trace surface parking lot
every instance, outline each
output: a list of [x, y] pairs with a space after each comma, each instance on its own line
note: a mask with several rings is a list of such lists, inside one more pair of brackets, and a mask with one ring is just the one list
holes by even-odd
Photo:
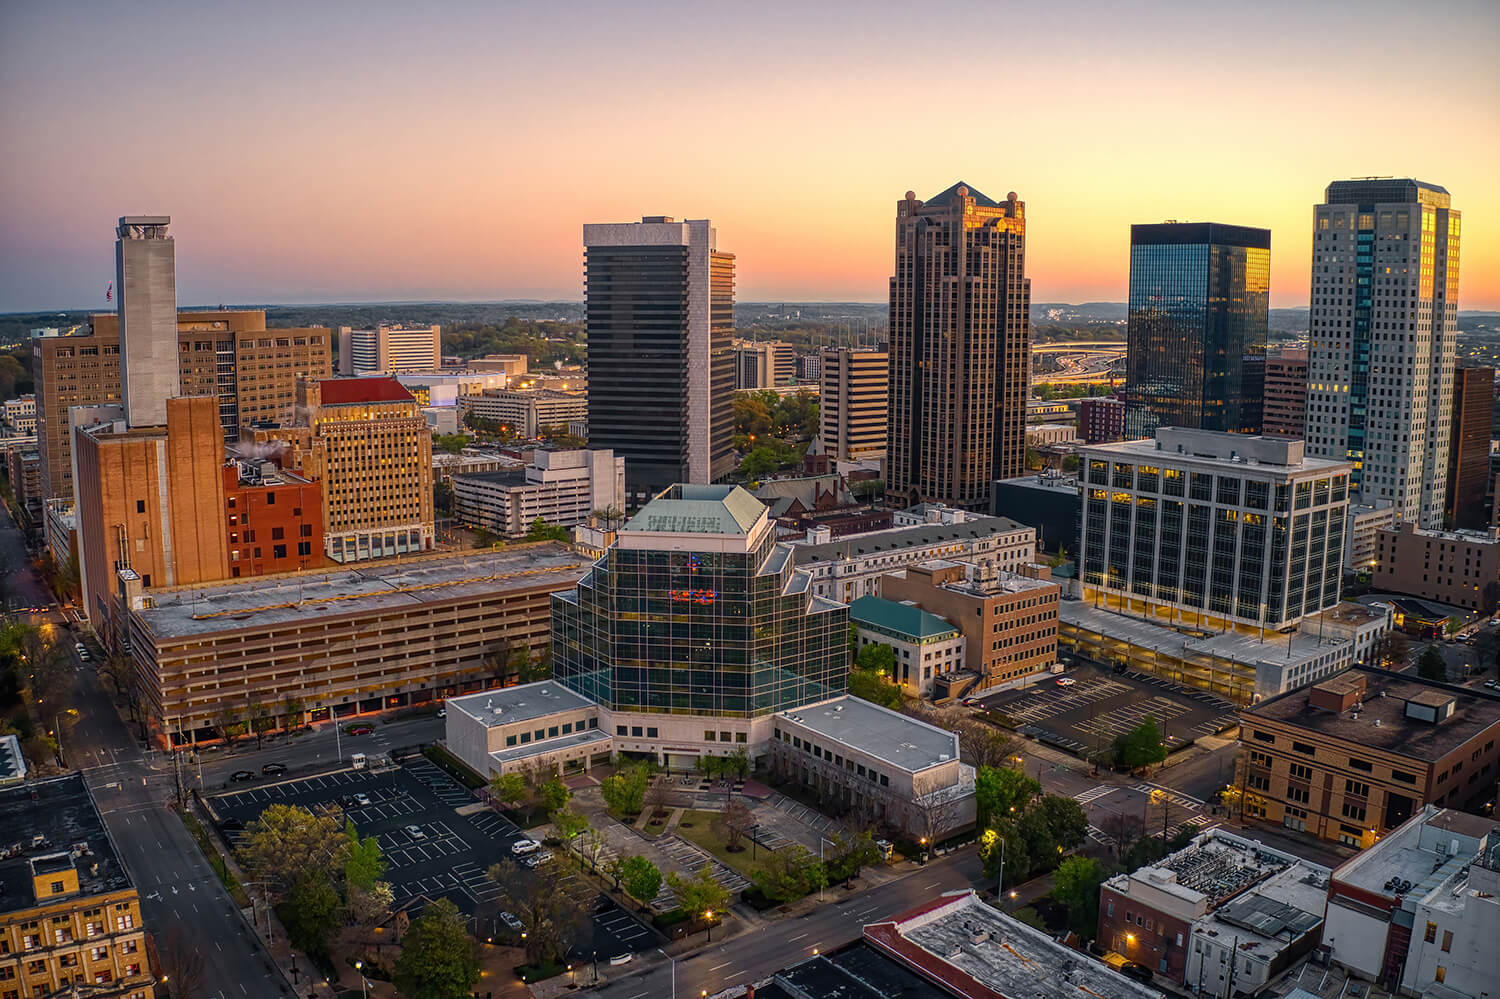
[[[376, 837], [388, 866], [384, 879], [392, 885], [395, 905], [400, 906], [416, 898], [447, 897], [466, 913], [493, 912], [500, 891], [486, 876], [491, 865], [511, 856], [511, 845], [526, 835], [506, 818], [487, 810], [459, 816], [456, 808], [477, 803], [473, 795], [424, 758], [419, 757], [387, 771], [352, 770], [255, 786], [218, 795], [208, 800], [219, 822], [230, 818], [247, 825], [272, 804], [301, 805], [319, 815], [341, 810], [363, 837]], [[596, 952], [601, 959], [655, 945], [655, 934], [576, 874], [557, 881], [557, 887], [590, 913], [590, 934], [576, 949], [581, 956]], [[223, 830], [233, 845], [245, 836], [243, 830]], [[360, 793], [368, 799], [366, 806], [355, 802]], [[413, 918], [420, 914], [421, 902], [410, 911]], [[545, 868], [534, 876], [554, 877]]]
[[1165, 731], [1169, 745], [1182, 745], [1237, 724], [1234, 706], [1205, 692], [1184, 688], [1160, 678], [1136, 674], [1116, 675], [1086, 664], [1067, 671], [1075, 683], [1061, 687], [1050, 676], [1029, 687], [984, 698], [985, 705], [1018, 721], [1021, 732], [1078, 754], [1110, 746], [1116, 737], [1126, 733], [1150, 715]]

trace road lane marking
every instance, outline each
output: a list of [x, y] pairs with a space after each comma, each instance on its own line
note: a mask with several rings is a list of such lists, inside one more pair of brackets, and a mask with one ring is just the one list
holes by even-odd
[[804, 938], [810, 934], [804, 933], [797, 936], [789, 938], [786, 942], [791, 943]]
[[733, 961], [729, 961], [716, 966], [714, 966], [708, 969], [710, 972], [717, 971], [722, 968], [727, 967], [733, 964]]

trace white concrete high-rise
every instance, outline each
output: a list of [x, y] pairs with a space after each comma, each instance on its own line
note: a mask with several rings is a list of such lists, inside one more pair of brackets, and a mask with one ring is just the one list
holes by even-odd
[[1352, 484], [1364, 505], [1393, 506], [1399, 519], [1427, 527], [1442, 527], [1450, 438], [1459, 269], [1460, 213], [1450, 208], [1450, 194], [1441, 187], [1411, 179], [1368, 178], [1330, 183], [1324, 203], [1315, 206], [1305, 444], [1309, 455], [1353, 462]]
[[179, 346], [175, 276], [175, 248], [173, 238], [167, 234], [170, 216], [125, 216], [118, 220], [116, 250], [116, 282], [124, 408], [129, 427], [164, 427], [167, 422], [167, 398], [179, 395]]
[[370, 329], [339, 328], [339, 374], [357, 376], [439, 371], [441, 365], [441, 326], [435, 325], [414, 327], [380, 325]]

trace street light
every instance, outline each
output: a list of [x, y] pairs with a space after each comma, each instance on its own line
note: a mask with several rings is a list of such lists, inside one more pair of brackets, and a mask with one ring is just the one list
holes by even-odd
[[706, 910], [705, 913], [706, 929], [707, 933], [706, 942], [711, 942], [711, 935], [713, 916], [712, 910]]
[[368, 999], [367, 986], [366, 980], [362, 973], [362, 961], [356, 960], [355, 965], [356, 969], [359, 973], [361, 978], [362, 994], [366, 999]]

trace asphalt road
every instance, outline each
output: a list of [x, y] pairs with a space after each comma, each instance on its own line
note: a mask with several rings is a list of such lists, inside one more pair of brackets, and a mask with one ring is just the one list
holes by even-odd
[[40, 583], [30, 565], [30, 556], [26, 547], [23, 533], [17, 526], [8, 508], [0, 503], [0, 573], [6, 577], [0, 584], [0, 596], [10, 601], [13, 605], [25, 607], [47, 605], [52, 598]]
[[622, 969], [601, 968], [608, 981], [599, 992], [614, 999], [666, 999], [696, 996], [763, 978], [818, 951], [830, 951], [860, 938], [864, 925], [886, 919], [946, 891], [973, 888], [981, 876], [980, 862], [974, 850], [964, 850], [936, 860], [899, 880], [862, 892], [853, 892], [805, 916], [774, 921], [675, 960], [659, 949], [649, 958], [639, 957], [643, 967], [622, 975]]

